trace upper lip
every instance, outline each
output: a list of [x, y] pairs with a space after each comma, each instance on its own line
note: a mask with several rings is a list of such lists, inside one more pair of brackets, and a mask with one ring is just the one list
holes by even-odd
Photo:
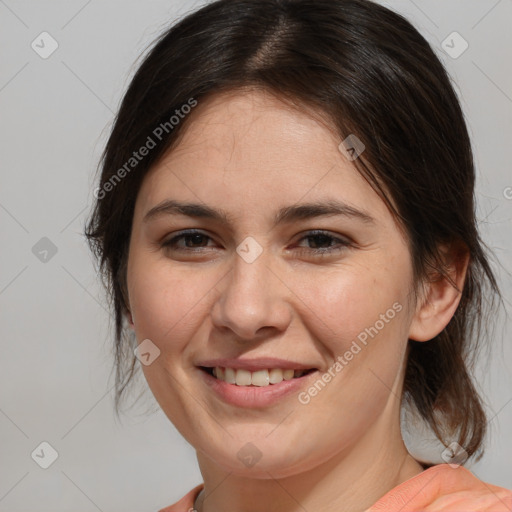
[[304, 370], [315, 369], [315, 366], [273, 357], [264, 357], [262, 358], [220, 358], [205, 360], [198, 362], [196, 366], [203, 367], [224, 367], [236, 369], [243, 369], [249, 371], [255, 371], [274, 368], [285, 369]]

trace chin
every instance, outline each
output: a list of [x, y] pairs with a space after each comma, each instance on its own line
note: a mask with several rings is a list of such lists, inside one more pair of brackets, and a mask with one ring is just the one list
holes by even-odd
[[[251, 441], [246, 437], [245, 440], [233, 440], [213, 450], [211, 446], [204, 450], [200, 450], [208, 459], [223, 470], [239, 477], [263, 479], [278, 478], [285, 478], [308, 470], [318, 461], [308, 460], [306, 453], [297, 453], [297, 443], [291, 443], [296, 446], [287, 446], [284, 440], [271, 441], [262, 439]], [[316, 453], [315, 448], [310, 448], [309, 453]], [[319, 456], [316, 454], [315, 459]]]

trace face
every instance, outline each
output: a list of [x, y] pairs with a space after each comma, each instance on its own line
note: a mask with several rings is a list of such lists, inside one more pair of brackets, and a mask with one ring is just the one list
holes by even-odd
[[[145, 177], [137, 198], [130, 243], [127, 276], [129, 304], [138, 342], [145, 340], [154, 360], [142, 367], [151, 391], [169, 419], [198, 452], [226, 471], [265, 478], [269, 471], [276, 477], [296, 474], [352, 451], [370, 431], [391, 429], [397, 422], [407, 340], [412, 317], [409, 301], [412, 282], [412, 263], [407, 244], [387, 207], [338, 148], [341, 141], [323, 123], [290, 108], [268, 93], [254, 91], [216, 96], [198, 105], [181, 140]], [[200, 207], [177, 207], [192, 203]]]

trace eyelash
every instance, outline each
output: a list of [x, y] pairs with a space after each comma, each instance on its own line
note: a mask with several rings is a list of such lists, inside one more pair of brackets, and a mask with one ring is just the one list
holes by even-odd
[[[327, 238], [329, 242], [336, 241], [340, 247], [331, 247], [319, 249], [312, 249], [306, 250], [310, 255], [312, 250], [316, 256], [326, 256], [335, 252], [339, 252], [353, 245], [347, 240], [333, 236], [328, 232], [320, 230], [314, 230], [309, 232], [299, 240], [299, 242], [308, 239], [322, 237]], [[201, 252], [202, 248], [175, 248], [176, 245], [179, 240], [198, 235], [210, 239], [212, 238], [200, 231], [194, 230], [189, 230], [181, 233], [161, 243], [161, 247], [163, 248], [175, 250], [182, 250], [190, 252]]]

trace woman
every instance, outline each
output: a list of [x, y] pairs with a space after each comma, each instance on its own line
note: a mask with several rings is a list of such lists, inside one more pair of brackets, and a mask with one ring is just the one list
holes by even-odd
[[[367, 0], [219, 0], [191, 14], [165, 32], [142, 62], [124, 97], [104, 153], [96, 206], [86, 230], [111, 294], [116, 322], [118, 404], [139, 360], [149, 387], [168, 418], [195, 449], [204, 482], [164, 512], [339, 510], [362, 511], [511, 511], [512, 492], [480, 480], [460, 464], [482, 454], [487, 419], [468, 369], [479, 342], [485, 302], [501, 298], [476, 227], [471, 146], [461, 109], [445, 70], [423, 37], [400, 15]], [[432, 460], [442, 458], [447, 464], [417, 460], [407, 451], [400, 430], [400, 411], [406, 406], [418, 412], [446, 448]]]

